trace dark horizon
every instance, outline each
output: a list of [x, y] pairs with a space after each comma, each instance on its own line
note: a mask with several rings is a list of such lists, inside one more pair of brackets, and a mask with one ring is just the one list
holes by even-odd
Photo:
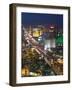
[[21, 23], [21, 24], [27, 27], [27, 26], [32, 25], [32, 26], [41, 25], [46, 25], [44, 26], [50, 25], [54, 25], [58, 28], [63, 28], [63, 15], [61, 14], [62, 15], [58, 14], [60, 15], [56, 14], [51, 14], [37, 13], [30, 13], [22, 12], [21, 16], [22, 14]]

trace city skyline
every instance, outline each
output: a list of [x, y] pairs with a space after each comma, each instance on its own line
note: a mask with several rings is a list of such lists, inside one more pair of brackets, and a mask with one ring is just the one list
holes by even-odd
[[23, 11], [21, 18], [22, 22], [21, 20], [22, 28], [21, 26], [22, 32], [22, 63], [21, 76], [24, 77], [30, 77], [45, 76], [62, 75], [63, 75], [63, 39], [61, 31], [63, 31], [63, 15], [50, 14], [30, 13], [24, 13]]

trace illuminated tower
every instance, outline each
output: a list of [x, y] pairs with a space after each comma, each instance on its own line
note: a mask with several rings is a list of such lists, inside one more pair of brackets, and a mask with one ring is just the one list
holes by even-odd
[[56, 35], [56, 27], [54, 25], [50, 25], [48, 29], [47, 36], [48, 36], [46, 41], [45, 42], [45, 50], [48, 49], [50, 51], [54, 48], [56, 47], [55, 39]]

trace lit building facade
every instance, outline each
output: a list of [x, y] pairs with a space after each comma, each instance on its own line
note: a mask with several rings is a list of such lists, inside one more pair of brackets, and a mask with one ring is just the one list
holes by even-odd
[[28, 32], [31, 36], [32, 34], [32, 37], [36, 39], [42, 46], [43, 44], [45, 51], [46, 49], [51, 50], [51, 48], [55, 48], [56, 46], [55, 39], [56, 35], [56, 31], [57, 31], [56, 27], [52, 25], [50, 25], [47, 27], [43, 26], [45, 25], [40, 25], [33, 27], [30, 25], [28, 29]]

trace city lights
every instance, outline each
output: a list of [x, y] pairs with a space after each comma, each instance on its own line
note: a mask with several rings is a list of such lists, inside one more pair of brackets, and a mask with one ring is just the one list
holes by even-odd
[[[63, 36], [62, 29], [63, 31], [62, 24], [63, 22], [61, 21], [62, 22], [60, 25], [58, 22], [59, 19], [57, 18], [62, 18], [62, 16], [48, 15], [42, 14], [42, 17], [41, 14], [34, 14], [30, 13], [30, 15], [31, 16], [31, 15], [35, 15], [35, 17], [32, 17], [28, 20], [28, 18], [25, 24], [25, 17], [24, 19], [25, 15], [23, 18], [24, 20], [22, 22], [23, 25], [22, 30], [22, 35], [23, 33], [22, 40], [22, 77], [26, 77], [30, 76], [28, 77], [44, 76], [59, 75], [63, 75]], [[50, 17], [54, 18], [55, 21], [52, 20], [48, 17]], [[29, 16], [29, 14], [25, 13], [27, 14], [26, 16], [26, 18], [28, 14]], [[49, 18], [46, 18], [47, 17]]]

